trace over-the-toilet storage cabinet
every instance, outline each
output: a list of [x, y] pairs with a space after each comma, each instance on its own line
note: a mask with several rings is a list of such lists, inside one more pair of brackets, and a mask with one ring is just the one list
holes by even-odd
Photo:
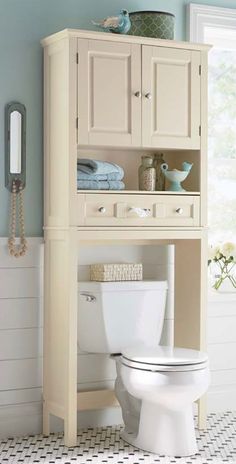
[[[207, 55], [208, 47], [196, 44], [77, 30], [64, 30], [43, 40], [44, 52], [44, 224], [45, 246], [44, 309], [44, 433], [49, 433], [50, 414], [64, 419], [65, 443], [70, 446], [76, 443], [77, 420], [77, 407], [81, 410], [114, 406], [116, 401], [113, 391], [109, 390], [77, 393], [77, 250], [85, 244], [93, 246], [97, 244], [175, 244], [175, 313], [174, 332], [176, 345], [199, 349], [205, 349], [206, 278], [207, 270], [206, 245], [206, 191]], [[159, 150], [164, 151], [169, 166], [181, 168], [181, 163], [186, 160], [193, 162], [193, 169], [186, 182], [187, 192], [140, 192], [137, 187], [137, 170], [141, 155]], [[125, 168], [126, 191], [77, 191], [77, 156], [113, 160]], [[200, 426], [204, 426], [206, 410], [204, 398], [198, 404]], [[134, 208], [143, 208], [149, 213], [144, 217], [140, 217]]]

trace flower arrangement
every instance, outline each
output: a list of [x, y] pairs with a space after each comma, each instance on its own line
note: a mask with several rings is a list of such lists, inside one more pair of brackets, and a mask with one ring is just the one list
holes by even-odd
[[236, 277], [233, 271], [236, 264], [236, 243], [228, 242], [224, 242], [226, 243], [219, 244], [215, 246], [210, 245], [209, 250], [209, 254], [208, 265], [215, 264], [218, 271], [215, 276], [215, 280], [213, 284], [213, 288], [217, 290], [219, 289], [222, 283], [226, 280], [230, 281], [233, 287], [236, 289]]

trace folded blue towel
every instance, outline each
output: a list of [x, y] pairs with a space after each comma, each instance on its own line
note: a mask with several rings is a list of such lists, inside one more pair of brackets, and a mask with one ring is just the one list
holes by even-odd
[[96, 175], [100, 174], [121, 173], [124, 175], [124, 172], [122, 168], [116, 164], [105, 161], [98, 160], [84, 159], [78, 159], [77, 162], [77, 168], [81, 171], [88, 174], [96, 174]]
[[86, 180], [78, 180], [77, 183], [77, 189], [94, 190], [122, 190], [126, 187], [122, 181], [106, 181]]
[[106, 174], [89, 174], [85, 173], [78, 168], [77, 173], [77, 180], [86, 180], [105, 181], [112, 181], [110, 180], [118, 181], [122, 180], [124, 176], [124, 173], [122, 172], [113, 172]]

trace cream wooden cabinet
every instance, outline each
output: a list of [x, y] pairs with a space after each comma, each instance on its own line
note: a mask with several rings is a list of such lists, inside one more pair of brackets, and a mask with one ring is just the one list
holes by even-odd
[[[77, 382], [81, 372], [77, 369], [78, 249], [89, 246], [122, 244], [129, 245], [155, 245], [170, 244], [175, 246], [174, 338], [177, 346], [206, 350], [205, 336], [207, 264], [206, 210], [207, 104], [207, 55], [209, 47], [204, 45], [78, 30], [65, 30], [43, 39], [44, 53], [44, 237], [45, 241], [44, 278], [44, 330], [43, 433], [50, 434], [50, 415], [64, 419], [65, 445], [74, 446], [77, 441], [77, 410], [100, 409], [117, 406], [113, 390], [77, 391]], [[185, 185], [188, 192], [177, 194], [173, 192], [151, 193], [137, 191], [137, 172], [141, 155], [162, 150], [171, 168], [180, 168], [183, 161], [193, 162], [193, 168]], [[77, 191], [77, 157], [105, 159], [124, 166], [126, 190], [122, 192]], [[206, 415], [205, 401], [201, 399], [198, 410], [199, 424], [204, 428]]]
[[200, 51], [183, 50], [144, 45], [96, 40], [78, 39], [78, 138], [80, 145], [134, 147], [191, 148], [198, 149], [200, 145]]

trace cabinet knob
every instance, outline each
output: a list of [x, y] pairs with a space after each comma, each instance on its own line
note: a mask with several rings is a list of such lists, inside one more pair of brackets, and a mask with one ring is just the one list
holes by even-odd
[[100, 213], [105, 213], [106, 212], [106, 208], [102, 206], [103, 207], [99, 207], [98, 210]]
[[184, 214], [183, 213], [183, 208], [180, 208], [180, 207], [176, 209], [176, 213], [180, 215]]
[[96, 302], [96, 297], [94, 295], [85, 293], [81, 293], [80, 295], [85, 298], [86, 302], [94, 302], [92, 303]]
[[141, 96], [141, 91], [137, 91], [134, 93], [135, 97], [140, 98]]
[[145, 94], [145, 98], [148, 98], [146, 99], [151, 100], [152, 97], [151, 92], [150, 94], [149, 92]]

